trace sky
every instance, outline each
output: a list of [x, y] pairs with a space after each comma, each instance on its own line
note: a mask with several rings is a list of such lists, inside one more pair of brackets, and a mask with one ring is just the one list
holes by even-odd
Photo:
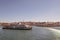
[[0, 22], [13, 22], [17, 21], [15, 22], [24, 21], [40, 21], [38, 22], [43, 21], [47, 21], [45, 22], [50, 21], [60, 21], [60, 0], [0, 0]]

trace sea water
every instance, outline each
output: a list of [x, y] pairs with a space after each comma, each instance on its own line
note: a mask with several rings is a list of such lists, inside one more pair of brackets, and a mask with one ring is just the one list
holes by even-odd
[[[12, 30], [2, 29], [2, 27], [0, 27], [0, 40], [60, 40], [60, 32], [59, 31], [60, 27], [53, 28], [47, 27], [40, 27], [32, 26], [32, 30]], [[55, 30], [52, 30], [53, 29]], [[56, 32], [56, 30], [57, 30], [57, 31]]]

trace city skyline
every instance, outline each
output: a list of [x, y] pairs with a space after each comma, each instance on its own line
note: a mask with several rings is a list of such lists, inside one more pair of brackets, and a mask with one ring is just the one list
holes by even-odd
[[60, 21], [60, 0], [0, 0], [0, 22], [13, 22], [17, 21], [15, 22], [24, 21], [50, 21], [48, 22], [55, 21]]

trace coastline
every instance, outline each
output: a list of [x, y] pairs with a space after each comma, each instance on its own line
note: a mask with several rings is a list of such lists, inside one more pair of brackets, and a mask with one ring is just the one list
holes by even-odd
[[8, 22], [4, 23], [3, 22], [1, 23], [0, 24], [2, 26], [11, 26], [21, 24], [33, 26], [45, 27], [60, 27], [60, 22], [16, 22], [6, 23]]

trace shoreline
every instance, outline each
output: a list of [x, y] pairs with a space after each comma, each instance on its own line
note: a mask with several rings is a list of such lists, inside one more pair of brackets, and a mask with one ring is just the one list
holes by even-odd
[[0, 24], [2, 26], [9, 26], [21, 24], [33, 26], [44, 27], [60, 27], [60, 22], [16, 22], [6, 23], [8, 22], [4, 23], [3, 22], [1, 23]]

